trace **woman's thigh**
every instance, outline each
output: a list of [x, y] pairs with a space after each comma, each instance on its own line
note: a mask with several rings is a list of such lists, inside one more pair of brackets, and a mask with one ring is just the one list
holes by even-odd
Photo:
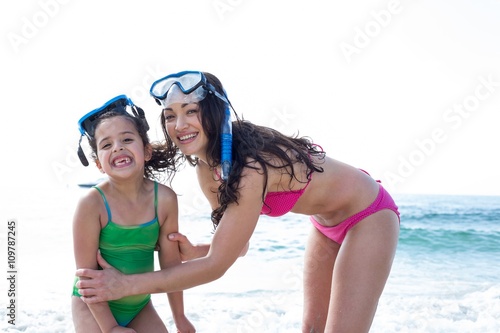
[[312, 225], [306, 249], [304, 260], [304, 308], [302, 328], [303, 332], [323, 332], [327, 318], [330, 299], [332, 277], [332, 273], [336, 257], [340, 246], [322, 234]]
[[367, 217], [361, 221], [349, 231], [340, 248], [333, 271], [333, 275], [327, 326], [327, 331], [344, 332], [367, 332], [371, 325], [377, 305], [389, 275], [396, 250], [399, 234], [399, 220], [396, 214], [389, 210], [382, 210]]

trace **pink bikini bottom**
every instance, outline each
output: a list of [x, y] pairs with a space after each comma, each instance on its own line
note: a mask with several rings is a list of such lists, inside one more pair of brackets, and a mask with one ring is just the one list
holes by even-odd
[[379, 192], [375, 200], [370, 206], [348, 218], [337, 225], [330, 227], [324, 226], [320, 224], [311, 215], [310, 220], [319, 231], [327, 237], [341, 245], [347, 233], [347, 232], [363, 219], [377, 212], [385, 209], [389, 209], [393, 211], [400, 217], [400, 214], [397, 206], [388, 192], [380, 185]]

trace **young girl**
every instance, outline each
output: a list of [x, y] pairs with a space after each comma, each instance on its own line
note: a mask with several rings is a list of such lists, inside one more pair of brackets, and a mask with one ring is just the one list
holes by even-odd
[[[273, 129], [256, 125], [238, 118], [232, 124], [227, 117], [230, 105], [220, 81], [212, 74], [197, 72], [180, 72], [155, 81], [150, 92], [162, 106], [162, 125], [167, 141], [167, 151], [176, 153], [196, 167], [199, 183], [212, 208], [212, 220], [216, 228], [210, 245], [193, 247], [181, 234], [173, 235], [172, 240], [178, 240], [182, 253], [190, 260], [180, 265], [156, 272], [129, 276], [120, 274], [98, 256], [103, 271], [85, 269], [77, 271], [77, 276], [88, 277], [77, 284], [85, 302], [90, 303], [149, 292], [181, 290], [212, 281], [222, 276], [245, 248], [261, 215], [281, 216], [289, 212], [308, 215], [312, 226], [305, 254], [303, 332], [368, 332], [375, 314], [378, 302], [390, 272], [397, 245], [399, 230], [399, 215], [397, 207], [391, 197], [382, 186], [365, 172], [327, 156], [320, 147], [306, 138], [288, 137]], [[110, 281], [119, 281], [119, 287], [114, 286]]]
[[[142, 109], [138, 108], [125, 96], [121, 95], [111, 100], [103, 106], [82, 117], [79, 122], [81, 134], [87, 136], [93, 152], [93, 157], [99, 170], [107, 175], [108, 179], [92, 189], [80, 200], [75, 213], [73, 225], [74, 251], [77, 268], [98, 268], [95, 254], [98, 249], [104, 258], [125, 274], [143, 273], [154, 270], [154, 252], [156, 244], [160, 245], [159, 260], [162, 269], [180, 263], [178, 247], [167, 240], [168, 233], [178, 230], [178, 211], [176, 194], [169, 188], [151, 180], [153, 173], [171, 168], [171, 163], [161, 146], [153, 147], [149, 142], [147, 134], [148, 127]], [[76, 332], [167, 332], [165, 325], [153, 307], [149, 294], [130, 296], [113, 301], [87, 305], [79, 297], [78, 290], [74, 288], [72, 301], [73, 319]], [[195, 332], [194, 327], [184, 315], [182, 291], [168, 294], [174, 320], [179, 332]], [[84, 165], [89, 165], [80, 146], [79, 155]], [[132, 116], [127, 111], [127, 107], [132, 111]], [[119, 288], [120, 282], [114, 281]]]

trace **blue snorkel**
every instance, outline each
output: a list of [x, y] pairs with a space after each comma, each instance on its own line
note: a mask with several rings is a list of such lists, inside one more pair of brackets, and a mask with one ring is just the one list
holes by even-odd
[[232, 132], [231, 109], [231, 105], [227, 97], [226, 91], [223, 88], [223, 95], [217, 92], [215, 88], [211, 84], [207, 83], [208, 92], [213, 94], [225, 103], [224, 119], [221, 125], [222, 128], [221, 133], [221, 178], [223, 181], [227, 181], [232, 167]]
[[231, 119], [230, 104], [226, 103], [225, 115], [224, 120], [222, 125], [221, 140], [221, 176], [222, 180], [227, 181], [229, 174], [231, 170], [232, 162], [232, 124]]

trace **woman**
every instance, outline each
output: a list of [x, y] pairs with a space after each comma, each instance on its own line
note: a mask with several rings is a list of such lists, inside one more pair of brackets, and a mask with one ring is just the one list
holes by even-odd
[[[182, 163], [184, 159], [196, 167], [199, 184], [212, 207], [212, 221], [216, 229], [210, 247], [191, 248], [185, 240], [181, 244], [181, 252], [189, 251], [199, 259], [152, 273], [123, 276], [99, 258], [103, 271], [84, 269], [77, 271], [77, 275], [90, 278], [79, 282], [78, 286], [85, 302], [91, 303], [130, 295], [181, 290], [216, 280], [223, 275], [245, 249], [261, 214], [280, 216], [288, 212], [309, 215], [313, 226], [307, 244], [305, 256], [303, 332], [368, 332], [376, 310], [377, 304], [390, 272], [397, 245], [399, 230], [399, 214], [396, 205], [385, 189], [365, 172], [326, 156], [320, 146], [314, 144], [307, 138], [288, 137], [270, 128], [259, 126], [238, 118], [232, 123], [227, 115], [231, 105], [219, 80], [209, 73], [181, 72], [156, 81], [151, 88], [151, 93], [162, 107], [162, 125], [169, 150], [178, 152], [178, 162]], [[114, 287], [112, 281], [120, 280], [119, 287]]]

